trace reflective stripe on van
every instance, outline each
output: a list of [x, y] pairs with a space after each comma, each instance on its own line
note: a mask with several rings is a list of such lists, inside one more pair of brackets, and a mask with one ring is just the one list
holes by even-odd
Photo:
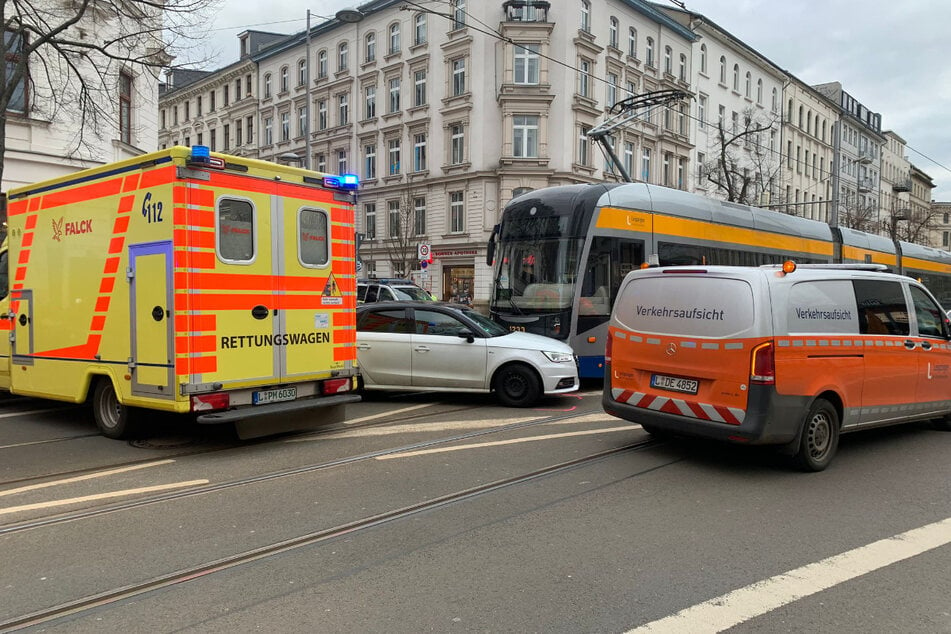
[[739, 425], [743, 423], [746, 414], [745, 410], [712, 405], [712, 404], [689, 401], [682, 399], [649, 395], [641, 392], [612, 388], [612, 396], [615, 401], [633, 406], [671, 414], [687, 416], [692, 418], [734, 425]]

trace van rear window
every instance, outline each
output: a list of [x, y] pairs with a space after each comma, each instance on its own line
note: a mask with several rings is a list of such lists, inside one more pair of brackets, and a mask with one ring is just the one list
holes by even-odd
[[623, 327], [640, 332], [715, 338], [735, 337], [752, 327], [754, 315], [752, 291], [748, 283], [742, 280], [707, 277], [665, 276], [661, 278], [646, 278], [636, 279], [623, 287], [615, 307], [615, 317]]

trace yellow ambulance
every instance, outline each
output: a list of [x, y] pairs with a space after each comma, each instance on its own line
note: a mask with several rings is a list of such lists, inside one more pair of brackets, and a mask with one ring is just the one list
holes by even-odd
[[355, 392], [355, 178], [328, 175], [257, 160], [212, 153], [205, 147], [176, 147], [9, 191], [6, 234], [0, 254], [0, 337], [0, 389], [23, 395], [90, 404], [101, 433], [117, 439], [134, 434], [145, 409], [193, 414], [203, 423], [233, 422], [243, 438], [343, 419], [345, 404], [359, 400]]

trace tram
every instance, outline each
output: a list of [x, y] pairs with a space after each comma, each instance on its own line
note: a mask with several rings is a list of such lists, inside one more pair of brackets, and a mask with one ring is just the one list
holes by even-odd
[[800, 263], [856, 262], [885, 264], [893, 271], [920, 279], [947, 308], [951, 303], [951, 253], [817, 221], [715, 199], [646, 183], [560, 185], [533, 191], [513, 199], [503, 211], [489, 241], [487, 263], [494, 268], [489, 308], [491, 318], [513, 331], [527, 331], [567, 341], [578, 355], [581, 378], [602, 378], [608, 319], [621, 281], [629, 271], [644, 266], [697, 265], [717, 264], [755, 266], [793, 260]]

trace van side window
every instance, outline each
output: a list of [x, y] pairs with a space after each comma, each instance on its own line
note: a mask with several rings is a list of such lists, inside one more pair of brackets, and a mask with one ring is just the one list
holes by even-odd
[[914, 306], [919, 336], [927, 337], [946, 338], [944, 319], [944, 313], [941, 309], [920, 287], [910, 286], [911, 295]]
[[900, 336], [906, 336], [910, 334], [908, 307], [899, 282], [879, 280], [855, 280], [853, 283], [859, 315], [860, 334], [880, 334]]
[[220, 198], [218, 204], [216, 222], [218, 254], [222, 261], [240, 263], [251, 263], [255, 257], [254, 209], [250, 201], [226, 198]]

